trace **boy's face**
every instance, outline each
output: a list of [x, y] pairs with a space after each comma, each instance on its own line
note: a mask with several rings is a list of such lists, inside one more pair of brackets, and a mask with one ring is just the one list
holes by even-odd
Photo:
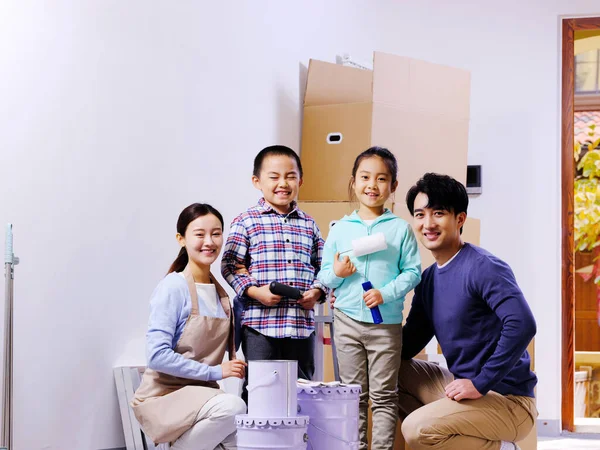
[[429, 200], [427, 195], [423, 193], [419, 193], [416, 197], [414, 203], [413, 229], [423, 246], [434, 253], [442, 253], [447, 250], [453, 251], [461, 242], [460, 233], [460, 229], [464, 224], [467, 216], [464, 212], [457, 214], [444, 210], [427, 207]]
[[299, 169], [294, 159], [284, 155], [271, 155], [266, 157], [263, 161], [259, 177], [253, 176], [252, 179], [254, 186], [261, 191], [266, 202], [270, 204], [275, 210], [281, 213], [289, 213], [291, 202], [296, 199], [299, 189], [302, 184], [302, 179], [299, 173]]

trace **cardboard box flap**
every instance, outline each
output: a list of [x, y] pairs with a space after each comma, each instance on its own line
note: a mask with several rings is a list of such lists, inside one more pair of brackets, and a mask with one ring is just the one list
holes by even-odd
[[435, 116], [450, 116], [456, 119], [468, 119], [470, 114], [470, 72], [460, 69], [380, 52], [374, 52], [373, 86], [373, 102], [382, 103], [398, 108], [416, 110], [430, 113]]
[[359, 69], [311, 59], [309, 64], [306, 90], [304, 100], [304, 106], [314, 106], [334, 104], [372, 102], [372, 91], [373, 71], [367, 70]]

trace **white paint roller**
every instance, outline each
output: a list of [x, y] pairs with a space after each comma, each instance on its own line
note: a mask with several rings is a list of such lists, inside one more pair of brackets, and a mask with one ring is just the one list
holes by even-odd
[[352, 251], [355, 257], [358, 257], [371, 254], [387, 249], [387, 245], [384, 234], [380, 232], [375, 234], [363, 237], [358, 239], [352, 240], [352, 249], [339, 253], [341, 254], [346, 253]]

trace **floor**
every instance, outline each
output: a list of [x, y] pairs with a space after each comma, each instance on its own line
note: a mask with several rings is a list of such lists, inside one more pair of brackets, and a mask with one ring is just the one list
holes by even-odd
[[576, 437], [572, 436], [550, 437], [538, 437], [538, 450], [600, 450], [600, 435], [577, 435]]

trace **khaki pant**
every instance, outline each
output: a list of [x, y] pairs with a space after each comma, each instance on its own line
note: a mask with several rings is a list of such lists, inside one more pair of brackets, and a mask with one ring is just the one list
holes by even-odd
[[371, 400], [372, 424], [371, 450], [393, 449], [398, 415], [397, 404], [397, 378], [401, 360], [402, 324], [372, 324], [355, 321], [336, 309], [334, 313], [335, 319], [334, 335], [341, 381], [348, 384], [359, 384], [362, 388], [359, 405], [360, 450], [368, 449], [367, 435], [368, 421], [368, 401]]
[[537, 414], [535, 399], [523, 396], [503, 395], [491, 391], [480, 399], [456, 401], [449, 399], [445, 396], [445, 386], [454, 379], [449, 371], [435, 364], [414, 359], [402, 362], [398, 383], [400, 416], [405, 418], [402, 424], [402, 431], [408, 445], [414, 450], [500, 450], [501, 441], [515, 442], [526, 437], [532, 428]]
[[216, 449], [235, 450], [237, 447], [237, 432], [235, 418], [236, 415], [246, 413], [246, 406], [240, 397], [230, 394], [220, 394], [207, 401], [205, 405], [201, 408], [197, 415], [195, 424], [170, 446], [170, 450], [218, 450]]

